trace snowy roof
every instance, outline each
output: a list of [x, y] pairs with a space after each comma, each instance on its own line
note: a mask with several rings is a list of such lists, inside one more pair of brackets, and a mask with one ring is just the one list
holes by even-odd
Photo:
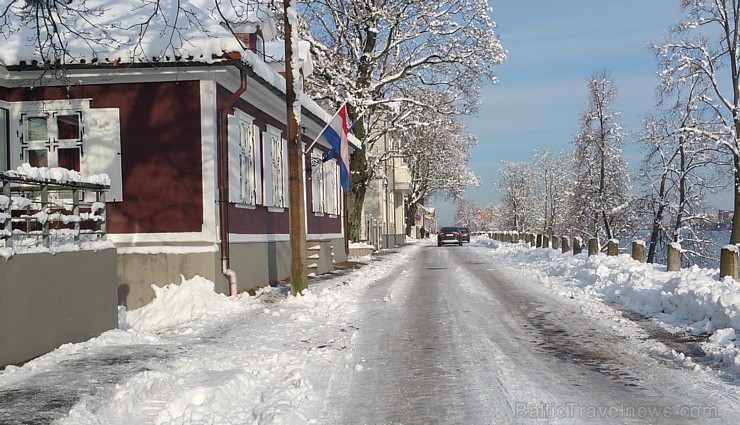
[[[216, 1], [225, 10], [224, 4], [245, 5], [239, 0], [162, 0], [155, 2], [144, 0], [130, 0], [114, 2], [107, 0], [87, 0], [83, 1], [59, 2], [55, 3], [52, 19], [60, 32], [50, 34], [47, 30], [51, 21], [36, 21], [35, 9], [26, 6], [27, 2], [12, 2], [8, 8], [6, 25], [0, 25], [0, 39], [4, 40], [0, 53], [0, 67], [6, 68], [23, 64], [41, 63], [45, 58], [53, 60], [58, 54], [59, 45], [65, 46], [63, 64], [101, 65], [139, 63], [174, 63], [178, 61], [191, 61], [211, 64], [218, 61], [225, 53], [240, 52], [241, 61], [247, 65], [267, 84], [285, 94], [285, 79], [259, 56], [244, 48], [238, 40], [214, 18]], [[329, 114], [305, 94], [298, 97], [302, 106], [328, 123], [334, 111]], [[312, 71], [307, 42], [299, 43], [298, 56], [305, 74]], [[355, 146], [361, 146], [359, 140], [351, 136], [350, 141]], [[267, 16], [256, 12], [253, 16], [261, 19]], [[240, 17], [235, 11], [233, 16], [226, 14], [227, 19]], [[277, 54], [276, 47], [278, 43], [273, 43], [272, 54]]]
[[[74, 1], [64, 5], [57, 3], [51, 16], [37, 20], [34, 9], [26, 6], [28, 2], [14, 2], [9, 6], [7, 25], [0, 28], [0, 36], [4, 39], [3, 47], [0, 51], [0, 65], [7, 67], [21, 64], [54, 60], [58, 53], [59, 46], [65, 46], [63, 64], [98, 63], [130, 63], [173, 62], [179, 60], [190, 60], [209, 63], [222, 54], [243, 50], [238, 40], [207, 13], [186, 0], [163, 0], [156, 2], [133, 0], [114, 2], [107, 0], [88, 0], [84, 2]], [[49, 28], [56, 28], [58, 32], [50, 32]]]

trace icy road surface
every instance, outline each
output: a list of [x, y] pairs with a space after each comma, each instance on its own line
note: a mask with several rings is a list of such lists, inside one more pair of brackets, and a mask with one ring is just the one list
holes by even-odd
[[442, 247], [424, 246], [403, 274], [392, 275], [371, 286], [361, 305], [361, 319], [355, 350], [354, 369], [336, 369], [320, 423], [343, 424], [499, 424], [522, 423], [642, 423], [665, 424], [698, 423], [740, 423], [736, 389], [725, 391], [725, 382], [681, 368], [651, 353], [652, 341], [643, 341], [641, 329], [616, 329], [638, 326], [630, 322], [616, 327], [612, 319], [585, 316], [578, 302], [558, 296], [531, 279], [527, 271], [502, 267], [491, 260], [486, 250], [474, 245]]

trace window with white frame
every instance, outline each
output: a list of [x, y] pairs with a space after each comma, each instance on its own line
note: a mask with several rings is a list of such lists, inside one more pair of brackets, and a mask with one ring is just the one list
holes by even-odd
[[339, 214], [339, 195], [340, 191], [339, 182], [339, 171], [338, 162], [335, 158], [324, 163], [324, 181], [326, 197], [326, 203], [325, 212], [328, 214], [338, 216]]
[[339, 171], [337, 159], [332, 159], [325, 162], [321, 161], [322, 153], [317, 150], [312, 150], [312, 158], [320, 160], [318, 161], [314, 160], [313, 163], [319, 163], [311, 169], [312, 189], [312, 203], [313, 213], [339, 216]]
[[9, 163], [11, 170], [25, 162], [34, 167], [59, 167], [80, 172], [84, 176], [105, 173], [110, 177], [111, 187], [106, 197], [106, 201], [121, 201], [123, 197], [121, 171], [120, 126], [119, 110], [115, 108], [90, 108], [90, 99], [72, 99], [68, 100], [26, 101], [8, 103], [10, 145], [9, 154]]
[[311, 173], [312, 203], [312, 211], [317, 214], [322, 214], [326, 212], [326, 188], [325, 184], [326, 170], [331, 167], [325, 166], [325, 162], [321, 161], [322, 157], [322, 153], [315, 148], [312, 152], [312, 164], [318, 164], [311, 167]]
[[287, 207], [289, 203], [287, 187], [288, 187], [287, 143], [281, 136], [281, 132], [276, 128], [269, 126], [263, 136], [264, 150], [264, 191], [265, 205], [269, 207], [283, 208]]
[[80, 165], [82, 153], [82, 110], [73, 111], [29, 111], [20, 115], [22, 130], [20, 136], [21, 151], [19, 156], [34, 167], [59, 167], [80, 172]]
[[259, 129], [254, 123], [254, 119], [241, 111], [237, 110], [235, 115], [228, 116], [229, 146], [229, 163], [230, 201], [243, 205], [254, 206], [262, 203], [262, 171], [260, 161], [260, 154]]

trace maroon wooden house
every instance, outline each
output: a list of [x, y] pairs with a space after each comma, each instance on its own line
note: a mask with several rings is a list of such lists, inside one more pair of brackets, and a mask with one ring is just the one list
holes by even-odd
[[[223, 272], [224, 254], [237, 277], [238, 292], [285, 279], [290, 275], [289, 206], [287, 176], [285, 82], [279, 71], [283, 65], [271, 60], [270, 46], [280, 45], [269, 9], [214, 10], [215, 2], [204, 0], [178, 2], [185, 14], [164, 7], [157, 12], [150, 3], [113, 5], [101, 0], [87, 0], [86, 8], [100, 11], [82, 22], [69, 11], [58, 10], [54, 20], [87, 33], [100, 44], [81, 43], [78, 35], [67, 34], [60, 37], [68, 43], [53, 72], [40, 65], [49, 59], [50, 47], [34, 41], [41, 22], [24, 15], [20, 5], [9, 12], [16, 14], [15, 31], [3, 31], [4, 45], [0, 52], [0, 170], [12, 170], [25, 162], [37, 167], [65, 167], [86, 174], [108, 173], [112, 185], [107, 197], [107, 231], [118, 252], [119, 303], [133, 309], [151, 301], [151, 284], [167, 284], [199, 274], [213, 281], [218, 292], [229, 293], [229, 283]], [[346, 260], [345, 215], [336, 160], [317, 162], [330, 148], [321, 138], [305, 160], [305, 194], [309, 272], [317, 274], [332, 270], [334, 263]], [[301, 96], [301, 126], [306, 146], [317, 137], [335, 111], [325, 111], [305, 96]], [[303, 75], [312, 71], [307, 49], [299, 49]], [[146, 32], [134, 24], [149, 19]]]

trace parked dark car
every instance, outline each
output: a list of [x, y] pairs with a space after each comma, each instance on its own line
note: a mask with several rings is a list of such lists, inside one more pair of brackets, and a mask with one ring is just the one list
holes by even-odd
[[438, 246], [442, 246], [444, 244], [456, 244], [461, 246], [463, 245], [462, 234], [458, 227], [449, 226], [440, 228], [437, 234], [437, 242]]
[[461, 238], [463, 241], [464, 242], [470, 242], [470, 232], [469, 228], [465, 227], [460, 227], [461, 237]]

